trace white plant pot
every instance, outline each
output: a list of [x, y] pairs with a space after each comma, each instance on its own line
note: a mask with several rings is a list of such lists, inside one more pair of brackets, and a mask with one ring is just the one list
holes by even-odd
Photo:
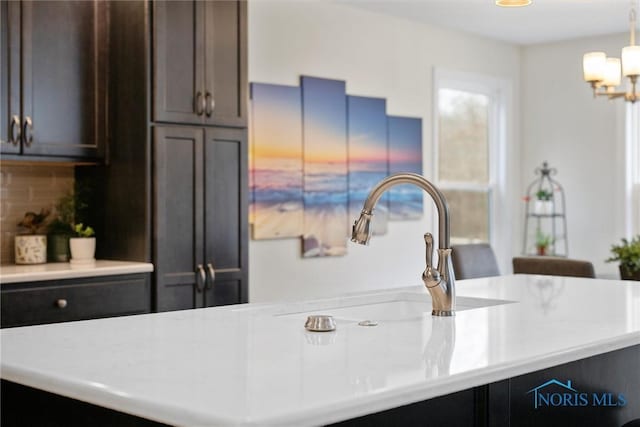
[[72, 237], [69, 241], [71, 255], [70, 264], [90, 264], [95, 262], [95, 253], [96, 241], [95, 237]]
[[39, 264], [46, 263], [47, 257], [47, 240], [46, 235], [15, 235], [15, 244], [14, 248], [15, 252], [15, 264]]
[[540, 215], [549, 215], [553, 213], [553, 203], [552, 201], [540, 200], [536, 200], [534, 206], [534, 213]]

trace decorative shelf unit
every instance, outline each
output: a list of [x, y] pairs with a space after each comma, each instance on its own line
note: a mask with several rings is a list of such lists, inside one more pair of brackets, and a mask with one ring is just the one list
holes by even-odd
[[[556, 174], [558, 170], [549, 167], [547, 162], [543, 162], [542, 167], [536, 168], [534, 172], [538, 177], [527, 187], [525, 199], [526, 204], [525, 213], [523, 244], [522, 254], [527, 255], [535, 255], [568, 256], [568, 242], [566, 218], [566, 206], [564, 189], [552, 176]], [[544, 239], [549, 241], [545, 251], [541, 250], [539, 243], [544, 243]]]

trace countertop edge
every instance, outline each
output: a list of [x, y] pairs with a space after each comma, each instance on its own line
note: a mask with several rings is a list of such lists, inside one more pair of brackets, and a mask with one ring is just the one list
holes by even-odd
[[256, 420], [248, 418], [242, 420], [218, 417], [213, 417], [209, 414], [194, 412], [185, 412], [184, 408], [172, 407], [137, 398], [133, 399], [124, 393], [101, 387], [88, 388], [83, 384], [39, 372], [29, 371], [4, 365], [0, 376], [5, 380], [136, 416], [159, 422], [177, 425], [219, 425], [256, 427], [266, 425], [299, 426], [308, 426], [334, 423], [438, 397], [564, 364], [633, 346], [640, 345], [640, 334], [633, 333], [623, 336], [570, 349], [530, 360], [522, 360], [460, 374], [455, 374], [439, 380], [413, 386], [400, 390], [391, 390], [349, 401], [333, 404], [330, 412], [324, 406], [301, 412], [293, 412], [283, 417], [263, 418]]
[[[73, 267], [68, 263], [54, 263], [35, 266], [25, 267], [23, 272], [18, 272], [4, 273], [2, 267], [0, 267], [0, 284], [6, 284], [70, 279], [79, 278], [131, 274], [154, 272], [154, 267], [152, 263], [103, 260], [97, 260], [94, 265], [83, 267]], [[13, 266], [2, 266], [6, 268], [16, 269], [21, 267]]]

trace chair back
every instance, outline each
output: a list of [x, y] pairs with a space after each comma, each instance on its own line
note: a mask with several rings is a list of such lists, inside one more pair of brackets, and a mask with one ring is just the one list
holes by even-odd
[[452, 261], [455, 277], [460, 280], [466, 279], [487, 277], [500, 275], [499, 269], [495, 255], [490, 245], [485, 243], [478, 244], [452, 245]]
[[531, 274], [548, 275], [595, 278], [595, 271], [592, 263], [588, 261], [549, 256], [532, 256], [530, 257], [514, 257], [512, 261], [514, 274]]

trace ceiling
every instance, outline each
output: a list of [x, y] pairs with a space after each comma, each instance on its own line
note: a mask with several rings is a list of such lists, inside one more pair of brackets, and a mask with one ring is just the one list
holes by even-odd
[[[597, 35], [627, 32], [629, 27], [629, 12], [632, 0], [532, 0], [531, 6], [516, 8], [504, 8], [495, 6], [494, 0], [336, 0], [355, 7], [461, 31], [522, 45], [528, 45]], [[636, 5], [638, 16], [640, 22], [640, 8]]]

